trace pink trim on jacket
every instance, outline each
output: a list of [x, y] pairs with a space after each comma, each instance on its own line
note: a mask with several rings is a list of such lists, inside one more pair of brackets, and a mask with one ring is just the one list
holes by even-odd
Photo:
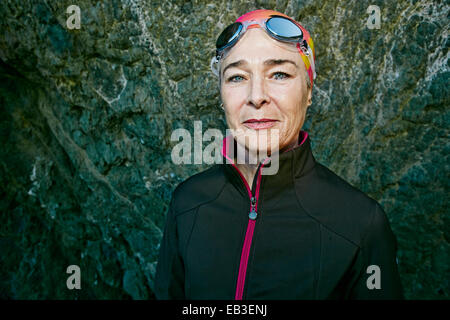
[[[244, 241], [244, 244], [242, 249], [237, 283], [235, 295], [235, 300], [242, 300], [244, 288], [249, 255], [256, 221], [249, 218], [248, 224]], [[252, 194], [251, 189], [248, 183], [238, 168], [234, 163], [234, 160], [228, 156], [227, 151], [230, 146], [229, 145], [234, 138], [230, 135], [223, 139], [223, 144], [221, 152], [224, 157], [229, 160], [231, 165], [236, 169], [240, 176], [247, 190], [249, 196], [250, 202], [252, 198]], [[258, 203], [260, 186], [261, 180], [261, 170], [266, 162], [270, 158], [266, 158], [261, 165], [261, 167], [258, 171], [257, 181], [256, 185], [255, 196], [256, 201], [254, 209], [257, 213], [257, 207]], [[301, 131], [299, 139], [301, 142], [295, 146], [284, 151], [283, 153], [289, 151], [302, 145], [305, 141], [309, 134], [305, 131]], [[252, 205], [250, 209], [252, 209]]]

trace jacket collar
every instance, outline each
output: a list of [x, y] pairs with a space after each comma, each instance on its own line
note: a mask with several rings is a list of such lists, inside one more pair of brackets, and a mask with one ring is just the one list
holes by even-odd
[[[263, 175], [262, 177], [266, 196], [274, 195], [282, 189], [286, 188], [292, 185], [294, 179], [302, 176], [311, 170], [315, 165], [315, 161], [311, 149], [309, 134], [305, 131], [300, 131], [297, 145], [290, 149], [286, 150], [278, 155], [279, 166], [276, 174], [272, 175]], [[230, 135], [223, 139], [222, 148], [222, 158], [224, 165], [225, 174], [229, 181], [242, 193], [248, 197], [246, 182], [233, 160], [228, 156], [231, 147], [235, 148], [236, 155], [236, 140]], [[254, 193], [255, 185], [248, 186]]]

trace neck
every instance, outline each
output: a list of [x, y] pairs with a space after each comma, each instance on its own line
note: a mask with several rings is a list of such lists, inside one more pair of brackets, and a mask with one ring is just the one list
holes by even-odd
[[246, 180], [250, 188], [252, 187], [253, 180], [255, 176], [258, 166], [258, 164], [236, 164], [236, 165]]
[[[252, 187], [253, 180], [258, 168], [259, 163], [265, 159], [260, 157], [259, 153], [255, 155], [252, 154], [253, 161], [250, 161], [251, 156], [249, 150], [246, 148], [244, 148], [245, 159], [244, 163], [238, 163], [236, 154], [234, 158], [234, 162], [246, 180], [250, 188]], [[299, 143], [297, 139], [291, 143], [282, 148], [278, 153], [281, 153], [294, 147]], [[255, 162], [254, 159], [257, 158], [256, 163], [249, 163], [251, 162]], [[267, 155], [270, 156], [270, 153]]]

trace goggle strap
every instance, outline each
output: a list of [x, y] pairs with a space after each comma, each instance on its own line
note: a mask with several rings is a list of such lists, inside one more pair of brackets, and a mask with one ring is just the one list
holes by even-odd
[[314, 72], [312, 67], [311, 62], [309, 58], [310, 57], [312, 53], [310, 51], [310, 53], [307, 57], [300, 45], [300, 43], [297, 43], [297, 48], [306, 67], [309, 77], [311, 81], [311, 87], [313, 84], [314, 76]]
[[219, 63], [219, 61], [215, 55], [214, 57], [212, 57], [210, 64], [210, 68], [214, 75], [216, 75], [218, 77], [220, 76], [218, 67], [219, 67], [218, 61]]

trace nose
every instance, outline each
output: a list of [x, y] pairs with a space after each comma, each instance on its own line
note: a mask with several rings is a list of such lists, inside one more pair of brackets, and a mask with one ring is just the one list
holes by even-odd
[[249, 92], [247, 102], [248, 104], [253, 106], [257, 108], [259, 108], [268, 103], [269, 103], [269, 97], [268, 97], [266, 88], [264, 80], [262, 77], [256, 77], [251, 79], [251, 84], [249, 87]]

